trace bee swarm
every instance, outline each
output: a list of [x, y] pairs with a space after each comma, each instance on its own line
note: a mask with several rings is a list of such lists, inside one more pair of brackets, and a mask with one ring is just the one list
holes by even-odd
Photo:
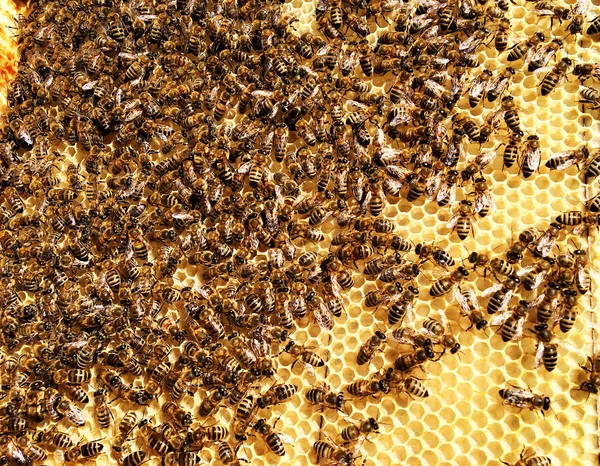
[[598, 131], [600, 10], [587, 2], [476, 0], [363, 0], [272, 3], [238, 0], [31, 0], [14, 21], [15, 75], [7, 85], [6, 106], [0, 118], [0, 391], [0, 460], [12, 465], [78, 463], [192, 465], [207, 461], [228, 465], [282, 461], [291, 464], [481, 464], [523, 461], [527, 464], [590, 464], [598, 459], [597, 412], [600, 360], [593, 349], [597, 251], [594, 241], [600, 216]]

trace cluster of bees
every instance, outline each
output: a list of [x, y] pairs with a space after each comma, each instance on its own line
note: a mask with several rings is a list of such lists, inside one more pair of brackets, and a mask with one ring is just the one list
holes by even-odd
[[[461, 260], [435, 245], [414, 241], [385, 215], [388, 204], [434, 202], [451, 213], [446, 230], [464, 240], [496, 205], [485, 172], [501, 157], [504, 170], [516, 165], [524, 178], [535, 176], [543, 160], [538, 136], [522, 130], [519, 107], [509, 89], [516, 74], [539, 74], [540, 95], [549, 95], [571, 75], [582, 81], [581, 102], [592, 111], [600, 107], [599, 64], [574, 62], [563, 45], [571, 39], [600, 33], [600, 19], [589, 19], [585, 0], [568, 8], [547, 0], [525, 4], [542, 18], [551, 17], [554, 40], [539, 32], [515, 41], [510, 32], [509, 2], [504, 0], [345, 0], [318, 1], [314, 12], [315, 30], [302, 29], [288, 4], [245, 0], [122, 0], [30, 0], [27, 14], [17, 18], [18, 74], [8, 87], [9, 107], [0, 121], [0, 293], [3, 360], [0, 369], [0, 458], [9, 465], [39, 464], [51, 453], [75, 464], [108, 453], [122, 466], [137, 466], [154, 457], [167, 466], [200, 464], [202, 451], [210, 450], [224, 465], [242, 465], [238, 450], [255, 436], [261, 438], [271, 453], [283, 457], [293, 439], [279, 430], [270, 410], [296, 397], [302, 388], [278, 379], [279, 359], [293, 360], [312, 378], [327, 364], [320, 351], [294, 339], [295, 330], [312, 322], [329, 334], [343, 314], [357, 279], [377, 284], [362, 301], [365, 312], [385, 309], [386, 317], [356, 351], [356, 365], [366, 366], [389, 345], [399, 348], [395, 363], [336, 391], [323, 379], [304, 390], [305, 402], [349, 417], [351, 398], [380, 398], [392, 392], [420, 399], [430, 395], [422, 379], [425, 363], [456, 355], [461, 348], [444, 313], [429, 316], [417, 329], [413, 309], [420, 300], [447, 299], [482, 336], [493, 326], [505, 342], [521, 340], [526, 328], [538, 339], [536, 362], [550, 372], [558, 366], [557, 326], [563, 335], [572, 329], [590, 285], [587, 250], [571, 247], [599, 224], [600, 196], [588, 201], [584, 210], [562, 213], [547, 228], [523, 230], [504, 252], [473, 252]], [[322, 431], [312, 444], [317, 463], [344, 466], [356, 465], [366, 438], [379, 431], [378, 419], [354, 419], [333, 439]], [[588, 182], [600, 174], [600, 151], [585, 147], [547, 157], [546, 168], [557, 171], [577, 165]], [[511, 407], [549, 410], [550, 398], [516, 386], [500, 389], [498, 400]], [[476, 74], [480, 50], [494, 46], [508, 64]], [[588, 359], [588, 376], [579, 388], [593, 394], [600, 388], [600, 359]], [[518, 465], [549, 465], [550, 459], [524, 450]], [[87, 426], [103, 432], [102, 439], [77, 437], [65, 430]], [[493, 108], [477, 123], [466, 108]], [[477, 277], [489, 282], [481, 295], [468, 282]], [[422, 287], [424, 270], [439, 277]], [[386, 81], [383, 93], [370, 82], [381, 77]], [[373, 32], [385, 21], [389, 30]], [[83, 412], [93, 405], [94, 419]]]

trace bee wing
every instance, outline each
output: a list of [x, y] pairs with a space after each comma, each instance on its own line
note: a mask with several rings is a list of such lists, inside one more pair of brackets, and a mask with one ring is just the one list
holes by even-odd
[[435, 194], [438, 190], [442, 181], [440, 176], [441, 175], [437, 174], [428, 179], [427, 184], [426, 182], [425, 194], [428, 199], [432, 199], [435, 195]]
[[479, 165], [481, 170], [482, 170], [486, 167], [495, 159], [497, 155], [497, 151], [485, 151], [487, 152], [482, 152], [475, 157], [475, 162]]
[[540, 286], [544, 279], [546, 275], [546, 272], [542, 272], [538, 274], [537, 275], [531, 285], [533, 290], [537, 289]]
[[76, 425], [79, 426], [84, 426], [85, 424], [85, 419], [83, 415], [83, 413], [80, 408], [75, 405], [71, 403], [70, 403], [68, 412], [67, 413], [67, 418]]
[[577, 2], [574, 6], [572, 10], [572, 14], [575, 15], [579, 15], [586, 16], [587, 13], [589, 8], [589, 4], [588, 0], [577, 0]]
[[452, 299], [455, 301], [459, 301], [461, 294], [460, 290], [458, 286], [454, 286], [451, 293], [452, 293]]
[[554, 68], [546, 66], [545, 66], [540, 68], [539, 68], [534, 71], [534, 75], [539, 78], [540, 75], [549, 73]]
[[82, 90], [88, 90], [93, 89], [98, 82], [98, 80], [96, 80], [88, 82], [82, 86]]
[[333, 322], [333, 318], [331, 313], [324, 303], [320, 302], [318, 306], [313, 309], [316, 321], [319, 326], [324, 330], [331, 330]]
[[543, 293], [538, 296], [532, 301], [527, 304], [527, 308], [529, 309], [533, 308], [537, 306], [544, 300], [545, 296], [545, 294]]
[[461, 216], [457, 213], [453, 215], [447, 223], [446, 226], [448, 229], [455, 228], [453, 227], [457, 224], [459, 217]]
[[479, 212], [485, 208], [488, 207], [493, 209], [495, 206], [495, 202], [492, 197], [491, 192], [487, 191], [482, 193], [478, 193], [475, 197], [474, 207], [476, 212]]
[[269, 347], [268, 343], [264, 340], [254, 339], [256, 338], [251, 338], [249, 342], [250, 347], [256, 356], [263, 357], [268, 357], [269, 353]]
[[469, 91], [469, 96], [476, 99], [481, 97], [483, 93], [486, 88], [486, 82], [480, 78], [476, 78], [474, 82]]
[[284, 444], [292, 444], [294, 443], [294, 439], [290, 435], [280, 432], [276, 433]]
[[553, 9], [543, 8], [549, 4], [546, 2], [539, 2], [535, 5], [534, 9], [537, 15], [542, 16], [553, 16], [554, 14]]
[[541, 152], [539, 148], [537, 148], [532, 150], [528, 150], [525, 156], [525, 163], [531, 170], [535, 171], [539, 168], [541, 160]]
[[539, 367], [542, 360], [543, 353], [544, 349], [544, 344], [542, 341], [538, 341], [538, 346], [536, 351], [535, 362], [535, 368]]
[[453, 205], [456, 198], [456, 185], [449, 185], [444, 183], [441, 187], [438, 193], [437, 198], [438, 202], [442, 200], [448, 196], [448, 204]]
[[513, 313], [513, 311], [511, 310], [506, 310], [506, 311], [499, 313], [495, 314], [491, 320], [489, 325], [495, 326], [499, 326], [503, 324]]
[[473, 36], [470, 36], [462, 42], [460, 43], [459, 47], [459, 51], [469, 53], [473, 52], [477, 47], [481, 41], [476, 36], [472, 35]]
[[547, 257], [550, 253], [555, 244], [555, 240], [548, 235], [544, 235], [539, 241], [537, 245], [536, 244], [536, 249], [543, 257]]
[[390, 175], [392, 177], [402, 182], [405, 181], [406, 177], [411, 173], [411, 171], [401, 166], [395, 165], [388, 165], [386, 168], [386, 173]]
[[398, 343], [402, 344], [411, 345], [414, 341], [414, 339], [417, 334], [417, 332], [411, 328], [407, 327], [402, 327], [403, 332], [395, 331], [390, 333], [390, 338]]
[[462, 94], [464, 88], [467, 81], [468, 77], [466, 73], [460, 74], [452, 74], [451, 87], [450, 91], [453, 95]]
[[304, 369], [310, 376], [315, 377], [316, 375], [316, 373], [312, 365], [309, 364], [299, 359], [297, 359], [298, 363], [302, 365]]
[[446, 93], [446, 88], [440, 84], [432, 80], [427, 80], [425, 83], [425, 88], [431, 92], [438, 97], [440, 97], [445, 91]]
[[481, 296], [485, 298], [490, 296], [502, 288], [502, 284], [500, 283], [498, 283], [488, 288], [482, 292]]
[[513, 296], [514, 292], [512, 290], [508, 290], [510, 291], [507, 291], [500, 305], [497, 310], [497, 312], [500, 312], [508, 306]]
[[459, 306], [459, 307], [463, 313], [467, 314], [471, 312], [471, 307], [470, 309], [468, 298], [462, 293], [459, 292], [454, 294], [454, 295]]
[[504, 400], [503, 404], [506, 405], [510, 405], [521, 408], [527, 408], [528, 404], [527, 400], [525, 400], [518, 396], [509, 396]]

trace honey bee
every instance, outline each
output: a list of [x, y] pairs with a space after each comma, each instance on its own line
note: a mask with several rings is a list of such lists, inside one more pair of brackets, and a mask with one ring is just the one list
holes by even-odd
[[536, 135], [529, 135], [524, 144], [522, 155], [519, 164], [524, 177], [525, 178], [529, 178], [532, 174], [538, 170], [541, 162], [541, 153], [539, 141], [539, 137]]
[[437, 281], [431, 286], [430, 291], [430, 295], [434, 297], [442, 296], [452, 291], [454, 296], [457, 296], [459, 294], [458, 287], [463, 280], [469, 275], [469, 271], [460, 265], [456, 270], [451, 273], [448, 277], [444, 277]]
[[314, 368], [324, 366], [325, 364], [322, 358], [312, 351], [311, 348], [306, 346], [297, 344], [292, 340], [290, 340], [282, 352], [286, 352], [295, 358], [296, 358], [293, 364], [300, 363], [309, 374], [314, 376]]
[[383, 379], [372, 378], [372, 379], [357, 380], [351, 383], [346, 387], [346, 391], [352, 396], [364, 398], [370, 396], [377, 398], [379, 394], [384, 394], [389, 393], [390, 389], [388, 382]]
[[430, 336], [432, 342], [440, 345], [444, 347], [444, 351], [449, 348], [451, 354], [455, 354], [460, 350], [461, 346], [456, 339], [451, 333], [449, 323], [443, 313], [440, 313], [440, 321], [430, 317], [423, 324], [423, 330], [426, 335]]
[[83, 460], [97, 456], [103, 451], [104, 445], [98, 441], [94, 441], [82, 444], [71, 448], [64, 452], [64, 459], [66, 462], [79, 461]]
[[529, 62], [529, 57], [533, 55], [541, 43], [546, 40], [545, 35], [541, 32], [537, 32], [525, 40], [521, 42], [516, 44], [508, 50], [510, 51], [507, 58], [508, 61], [515, 61], [525, 57], [525, 62]]
[[587, 13], [589, 8], [588, 2], [582, 0], [578, 0], [571, 8], [569, 18], [571, 19], [570, 23], [566, 26], [566, 30], [569, 31], [569, 35], [574, 35], [583, 33], [583, 27], [586, 20]]
[[343, 392], [334, 393], [326, 383], [321, 383], [307, 390], [305, 394], [307, 401], [313, 405], [319, 406], [323, 408], [330, 408], [342, 412], [343, 414], [347, 414]]
[[410, 285], [408, 288], [400, 293], [399, 298], [394, 301], [389, 308], [388, 313], [388, 322], [393, 325], [401, 321], [406, 317], [411, 318], [415, 300], [418, 295], [418, 289]]
[[562, 47], [563, 43], [560, 39], [554, 39], [546, 45], [541, 47], [530, 57], [530, 61], [528, 63], [528, 71], [532, 72], [547, 65], [549, 62]]
[[285, 456], [285, 444], [292, 444], [294, 440], [288, 435], [274, 429], [277, 421], [271, 427], [264, 419], [260, 419], [253, 425], [253, 429], [261, 435], [269, 450], [278, 456]]
[[426, 345], [422, 348], [416, 348], [413, 352], [400, 355], [394, 363], [394, 368], [398, 371], [402, 373], [408, 372], [415, 368], [420, 366], [429, 359], [433, 359], [435, 355], [431, 345]]
[[512, 341], [518, 341], [522, 338], [523, 332], [523, 326], [528, 315], [531, 309], [542, 301], [537, 297], [535, 301], [529, 302], [521, 300], [517, 306], [513, 309], [512, 308], [502, 312], [495, 314], [491, 320], [490, 324], [496, 326], [500, 326], [500, 332], [504, 342]]
[[257, 404], [261, 409], [288, 401], [291, 398], [297, 393], [298, 389], [297, 385], [289, 384], [275, 384], [269, 388], [266, 393], [257, 399]]
[[588, 393], [589, 394], [597, 394], [600, 388], [600, 360], [594, 353], [592, 356], [588, 356], [585, 365], [580, 366], [587, 373], [587, 379], [582, 382], [579, 389]]
[[462, 200], [460, 203], [458, 208], [454, 214], [447, 223], [445, 227], [457, 231], [458, 237], [462, 240], [466, 239], [469, 234], [473, 232], [472, 218], [474, 217], [475, 213], [472, 202], [468, 200]]
[[550, 169], [555, 170], [562, 170], [574, 165], [578, 165], [579, 163], [587, 161], [590, 154], [588, 147], [585, 145], [578, 149], [574, 150], [563, 151], [555, 154], [552, 154], [545, 165]]
[[558, 63], [545, 75], [540, 84], [541, 88], [541, 95], [543, 96], [547, 95], [553, 91], [562, 81], [566, 79], [566, 75], [568, 71], [572, 64], [572, 60], [567, 57], [565, 57]]
[[363, 365], [369, 363], [372, 359], [377, 351], [381, 351], [381, 345], [385, 343], [386, 337], [384, 333], [379, 330], [377, 330], [360, 348], [357, 355], [357, 365]]
[[128, 439], [133, 431], [138, 425], [138, 419], [136, 413], [133, 411], [128, 411], [121, 419], [118, 424], [116, 429], [116, 433], [111, 443], [112, 449], [118, 452], [122, 451], [123, 445]]
[[551, 466], [551, 458], [543, 456], [539, 456], [533, 449], [529, 448], [524, 448], [519, 457], [519, 461], [513, 465], [503, 462], [505, 464], [512, 466]]
[[553, 222], [549, 226], [539, 238], [535, 241], [534, 254], [535, 254], [544, 258], [548, 257], [555, 245], [561, 230], [562, 230], [562, 226], [558, 223]]
[[495, 77], [491, 79], [486, 87], [486, 97], [488, 101], [492, 102], [502, 96], [507, 89], [512, 79], [515, 74], [515, 70], [511, 67], [508, 67], [500, 73]]
[[591, 109], [595, 109], [600, 108], [600, 91], [594, 88], [588, 87], [582, 87], [580, 91], [581, 100], [579, 100], [585, 108], [585, 105], [590, 105]]
[[499, 393], [503, 400], [503, 404], [509, 406], [514, 406], [520, 409], [526, 408], [532, 410], [538, 410], [543, 413], [549, 409], [551, 401], [549, 397], [536, 394], [528, 390], [523, 389], [510, 384], [511, 388], [505, 388], [500, 390]]
[[474, 289], [468, 286], [462, 287], [461, 293], [457, 297], [458, 304], [462, 315], [466, 316], [472, 324], [467, 330], [473, 327], [479, 330], [485, 330], [489, 322], [485, 318], [481, 306], [480, 306]]
[[548, 372], [552, 371], [556, 368], [558, 361], [558, 344], [551, 342], [554, 336], [546, 323], [536, 324], [534, 328], [538, 341], [535, 360], [536, 368], [542, 363]]
[[106, 393], [104, 389], [100, 389], [95, 392], [94, 396], [95, 406], [95, 414], [99, 425], [103, 428], [108, 428], [113, 417], [112, 413], [107, 403], [106, 398]]
[[322, 464], [351, 465], [355, 463], [354, 459], [355, 455], [354, 452], [349, 450], [346, 445], [339, 445], [332, 440], [328, 435], [321, 431], [326, 440], [318, 440], [313, 444], [313, 448], [316, 453], [321, 463], [324, 459], [327, 463]]

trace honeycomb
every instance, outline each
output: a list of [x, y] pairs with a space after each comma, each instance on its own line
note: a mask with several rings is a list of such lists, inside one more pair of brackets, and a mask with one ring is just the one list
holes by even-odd
[[[552, 373], [534, 367], [535, 338], [525, 337], [520, 343], [503, 343], [499, 334], [464, 329], [469, 325], [449, 297], [431, 298], [424, 292], [419, 296], [414, 323], [418, 328], [428, 315], [444, 311], [462, 347], [460, 353], [429, 362], [421, 375], [430, 395], [424, 399], [412, 399], [405, 393], [393, 392], [378, 399], [370, 397], [348, 400], [348, 419], [329, 409], [320, 414], [305, 402], [304, 390], [324, 380], [337, 392], [353, 381], [366, 378], [394, 362], [400, 351], [392, 341], [366, 366], [356, 366], [356, 351], [376, 330], [387, 326], [385, 309], [379, 308], [374, 312], [363, 307], [365, 295], [376, 288], [376, 283], [356, 274], [354, 288], [348, 293], [346, 312], [337, 320], [330, 334], [311, 321], [299, 325], [293, 336], [296, 341], [316, 348], [328, 368], [318, 368], [314, 377], [283, 353], [275, 380], [300, 386], [299, 394], [286, 403], [272, 408], [271, 421], [279, 418], [278, 428], [293, 438], [293, 446], [286, 446], [286, 457], [281, 460], [271, 453], [260, 437], [250, 437], [238, 453], [255, 464], [317, 464], [312, 445], [317, 440], [323, 416], [323, 431], [333, 438], [354, 419], [377, 418], [381, 433], [370, 435], [360, 451], [367, 464], [447, 465], [456, 464], [500, 464], [499, 459], [515, 464], [523, 447], [531, 446], [557, 464], [586, 465], [598, 463], [600, 437], [598, 433], [598, 398], [577, 390], [585, 375], [580, 366], [595, 347], [593, 328], [597, 328], [596, 303], [598, 280], [594, 275], [592, 293], [583, 298], [582, 311], [569, 335], [558, 334], [566, 345], [560, 347], [558, 368]], [[487, 217], [477, 220], [474, 234], [462, 242], [445, 227], [452, 213], [422, 199], [414, 204], [403, 199], [387, 205], [382, 216], [393, 221], [412, 243], [433, 242], [457, 259], [465, 259], [472, 250], [501, 253], [520, 230], [533, 227], [542, 230], [561, 212], [581, 209], [583, 200], [597, 194], [597, 183], [583, 184], [575, 166], [563, 171], [550, 171], [543, 165], [550, 154], [579, 148], [584, 140], [592, 147], [600, 146], [598, 111], [583, 111], [578, 101], [579, 82], [572, 76], [547, 97], [539, 95], [539, 80], [531, 73], [517, 71], [510, 90], [521, 109], [522, 128], [539, 135], [543, 157], [540, 173], [525, 181], [516, 167], [504, 170], [499, 156], [486, 171], [497, 206]], [[503, 406], [497, 390], [509, 382], [551, 397], [553, 410], [545, 414]], [[550, 21], [533, 15], [529, 3], [510, 5], [512, 42], [543, 29], [552, 38]], [[579, 62], [592, 62], [600, 59], [600, 45], [586, 34], [565, 37], [564, 51]], [[300, 32], [315, 30], [315, 2], [293, 0], [291, 4], [300, 21], [295, 28]], [[477, 75], [483, 68], [494, 70], [506, 64], [506, 53], [500, 54], [490, 45], [478, 54], [481, 66], [472, 72]], [[480, 121], [495, 107], [491, 102], [470, 111], [466, 95], [456, 105]], [[104, 431], [72, 428], [75, 438], [99, 439], [110, 438], [114, 427]], [[177, 272], [176, 278], [183, 286], [199, 282], [194, 266]], [[580, 238], [583, 245], [588, 244], [592, 262], [600, 267], [599, 250], [593, 236]], [[419, 276], [418, 285], [425, 291], [438, 276], [433, 271]], [[92, 462], [99, 465], [119, 464], [106, 450]], [[217, 460], [214, 449], [204, 448], [199, 455], [206, 461]], [[389, 84], [377, 76], [372, 83], [384, 94]], [[490, 281], [470, 278], [480, 292], [490, 285]], [[593, 1], [587, 18], [600, 14], [600, 5]], [[188, 408], [200, 404], [200, 394], [183, 404]], [[62, 464], [60, 457], [49, 455], [46, 464]], [[73, 160], [80, 161], [74, 147], [66, 149]], [[319, 245], [319, 253], [326, 254], [328, 239]], [[231, 413], [225, 409], [221, 421], [230, 422]], [[483, 144], [482, 149], [495, 149], [497, 142]], [[123, 414], [117, 405], [112, 409], [117, 419]], [[150, 406], [143, 415], [153, 417], [154, 409]], [[369, 40], [373, 43], [376, 32], [372, 25]], [[84, 411], [92, 418], [92, 402]], [[4, 24], [9, 24], [10, 13], [4, 13]], [[159, 464], [159, 458], [153, 457], [147, 464]], [[472, 157], [479, 149], [470, 144]], [[334, 231], [332, 222], [324, 231]]]

